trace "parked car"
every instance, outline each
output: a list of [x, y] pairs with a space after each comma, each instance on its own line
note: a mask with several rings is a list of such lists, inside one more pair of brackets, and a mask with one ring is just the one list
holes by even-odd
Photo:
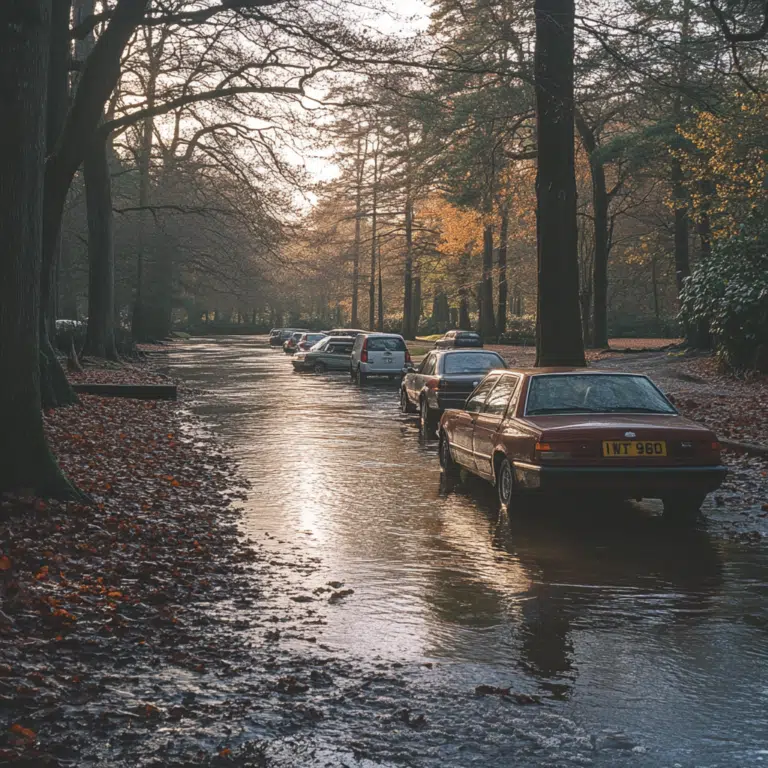
[[314, 333], [303, 333], [298, 342], [296, 351], [308, 351], [316, 344], [329, 335], [324, 332], [318, 332]]
[[483, 348], [483, 342], [481, 336], [476, 332], [460, 330], [453, 330], [447, 332], [443, 337], [435, 342], [435, 349], [467, 347], [478, 348]]
[[295, 354], [292, 359], [292, 363], [296, 371], [313, 371], [317, 373], [322, 373], [333, 370], [348, 370], [353, 341], [350, 337], [342, 337], [328, 336], [320, 341], [308, 351]]
[[427, 436], [434, 435], [442, 411], [452, 408], [463, 408], [465, 401], [486, 374], [492, 369], [503, 369], [507, 367], [502, 357], [495, 352], [478, 349], [455, 349], [451, 350], [435, 350], [428, 353], [418, 367], [407, 372], [403, 379], [400, 396], [401, 410], [405, 413], [419, 413], [422, 429]]
[[351, 380], [363, 384], [369, 376], [387, 376], [391, 378], [403, 375], [407, 364], [411, 364], [411, 357], [404, 339], [401, 335], [382, 333], [366, 333], [358, 334], [355, 339], [349, 366]]
[[270, 331], [269, 342], [270, 346], [280, 346], [283, 342], [281, 337], [283, 330], [282, 328], [275, 328]]
[[361, 334], [367, 333], [366, 331], [358, 329], [340, 328], [336, 328], [338, 329], [333, 329], [327, 332], [329, 336], [345, 336], [350, 337], [354, 339]]
[[515, 491], [599, 492], [603, 496], [622, 498], [662, 498], [666, 515], [689, 520], [696, 516], [707, 494], [720, 486], [728, 470], [721, 464], [720, 447], [714, 432], [683, 417], [647, 376], [627, 373], [602, 372], [586, 369], [539, 369], [490, 372], [468, 398], [463, 409], [445, 411], [440, 424], [439, 458], [445, 473], [452, 474], [462, 467], [496, 484], [501, 505], [508, 506]]
[[302, 336], [304, 336], [306, 332], [304, 331], [296, 331], [290, 335], [287, 340], [284, 341], [283, 346], [283, 351], [289, 354], [293, 354], [298, 349], [298, 343]]

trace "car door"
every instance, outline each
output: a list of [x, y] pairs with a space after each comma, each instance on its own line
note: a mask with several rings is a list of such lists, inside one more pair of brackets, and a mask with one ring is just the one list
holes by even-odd
[[475, 420], [473, 435], [473, 452], [477, 473], [487, 477], [493, 477], [493, 451], [495, 447], [497, 433], [501, 428], [510, 402], [515, 395], [520, 383], [520, 378], [515, 375], [506, 374], [502, 376], [488, 396], [482, 410], [477, 416]]
[[426, 378], [434, 373], [437, 356], [435, 353], [429, 353], [422, 361], [420, 365], [416, 371], [407, 375], [406, 380], [406, 388], [408, 396], [412, 403], [418, 404], [419, 396], [425, 385]]
[[482, 410], [487, 397], [499, 378], [499, 374], [490, 374], [484, 379], [467, 399], [464, 410], [458, 412], [453, 422], [454, 426], [451, 442], [453, 450], [454, 460], [471, 470], [476, 471], [473, 449], [473, 436], [475, 421]]
[[351, 351], [351, 344], [340, 344], [338, 342], [329, 346], [328, 363], [328, 368], [334, 370], [348, 370]]

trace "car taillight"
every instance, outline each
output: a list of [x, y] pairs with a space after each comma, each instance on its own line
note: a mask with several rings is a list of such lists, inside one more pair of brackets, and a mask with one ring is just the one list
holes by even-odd
[[407, 363], [411, 363], [412, 361], [411, 355], [407, 348], [406, 350], [405, 353], [405, 362]]
[[368, 362], [367, 339], [365, 339], [362, 347], [360, 360], [363, 362], [367, 363]]
[[535, 445], [535, 457], [542, 460], [550, 460], [567, 459], [572, 458], [571, 445], [567, 443], [559, 443], [537, 442]]
[[436, 378], [430, 378], [426, 380], [425, 386], [429, 391], [434, 391], [440, 388], [441, 383], [440, 379]]

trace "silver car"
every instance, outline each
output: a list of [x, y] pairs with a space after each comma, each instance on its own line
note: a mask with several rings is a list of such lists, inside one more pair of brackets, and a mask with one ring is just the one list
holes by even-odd
[[317, 373], [324, 373], [328, 371], [339, 370], [344, 371], [348, 370], [354, 339], [347, 337], [338, 337], [330, 336], [322, 340], [306, 352], [301, 352], [293, 356], [292, 363], [296, 371], [313, 371]]

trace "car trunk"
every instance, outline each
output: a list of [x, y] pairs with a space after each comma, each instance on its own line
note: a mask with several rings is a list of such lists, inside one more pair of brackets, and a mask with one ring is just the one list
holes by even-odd
[[582, 416], [579, 423], [574, 423], [574, 415], [554, 415], [527, 417], [526, 422], [539, 432], [538, 444], [549, 445], [550, 450], [537, 452], [537, 457], [548, 464], [566, 463], [570, 465], [635, 466], [692, 465], [719, 463], [719, 452], [712, 447], [716, 437], [711, 431], [676, 415], [630, 414], [595, 414]]
[[440, 390], [453, 395], [464, 394], [468, 396], [482, 380], [485, 376], [487, 372], [475, 372], [477, 373], [443, 374], [441, 378]]

